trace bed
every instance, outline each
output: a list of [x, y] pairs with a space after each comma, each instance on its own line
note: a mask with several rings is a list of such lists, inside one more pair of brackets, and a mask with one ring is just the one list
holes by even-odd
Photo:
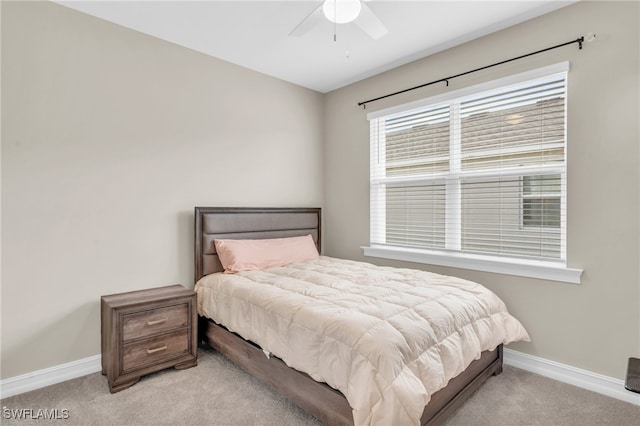
[[[383, 273], [363, 264], [324, 257], [279, 268], [239, 274], [235, 277], [222, 273], [223, 269], [214, 244], [214, 240], [253, 240], [310, 236], [321, 254], [321, 210], [317, 208], [245, 208], [195, 207], [195, 278], [200, 318], [199, 331], [203, 340], [256, 378], [269, 385], [325, 424], [336, 425], [403, 423], [439, 424], [491, 376], [502, 372], [502, 343], [482, 343], [493, 347], [480, 351], [451, 377], [441, 377], [443, 382], [436, 391], [427, 393], [417, 417], [396, 417], [403, 419], [396, 421], [384, 416], [390, 415], [384, 407], [385, 397], [374, 400], [363, 388], [361, 375], [353, 375], [357, 380], [359, 388], [341, 382], [339, 375], [330, 372], [341, 370], [321, 365], [325, 359], [333, 360], [332, 356], [318, 356], [319, 362], [312, 362], [303, 354], [292, 354], [287, 343], [272, 343], [280, 337], [260, 341], [262, 336], [272, 332], [263, 328], [268, 319], [246, 330], [239, 330], [249, 316], [240, 303], [236, 312], [229, 312], [231, 304], [219, 302], [219, 310], [207, 308], [209, 288], [229, 288], [231, 280], [241, 279], [245, 287], [262, 285], [274, 275], [285, 274], [281, 279], [287, 283], [302, 277], [310, 281], [317, 279], [327, 281], [327, 274], [350, 274], [353, 267], [356, 273], [377, 280], [368, 273], [384, 275], [397, 273], [394, 268], [385, 268]], [[527, 340], [528, 336], [518, 321], [506, 314], [510, 329], [505, 343], [514, 340]], [[388, 383], [379, 384], [377, 376], [370, 389], [387, 389]], [[251, 291], [233, 290], [244, 299]], [[371, 407], [371, 416], [362, 410], [361, 406]], [[307, 337], [298, 333], [296, 345]], [[279, 298], [264, 305], [279, 305]], [[407, 380], [394, 378], [393, 385], [402, 382]], [[373, 399], [362, 405], [357, 399]], [[429, 273], [422, 271], [414, 271], [421, 277]], [[421, 401], [412, 392], [409, 399]], [[402, 369], [411, 372], [419, 367]], [[414, 274], [409, 270], [402, 270], [404, 274]], [[333, 387], [322, 381], [326, 377]], [[394, 393], [407, 393], [404, 388]], [[452, 278], [456, 287], [459, 279]], [[339, 297], [334, 293], [329, 299]], [[318, 321], [315, 316], [311, 325]]]

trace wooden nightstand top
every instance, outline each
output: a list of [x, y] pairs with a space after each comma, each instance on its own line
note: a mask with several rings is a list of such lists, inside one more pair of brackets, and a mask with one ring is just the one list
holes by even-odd
[[141, 290], [102, 296], [101, 299], [112, 308], [117, 308], [125, 306], [148, 303], [160, 300], [183, 297], [193, 297], [194, 291], [186, 288], [179, 284]]

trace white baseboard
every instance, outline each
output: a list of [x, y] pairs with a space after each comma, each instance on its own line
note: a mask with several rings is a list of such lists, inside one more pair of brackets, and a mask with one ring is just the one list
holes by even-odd
[[102, 371], [101, 360], [101, 355], [94, 356], [71, 362], [36, 371], [0, 381], [0, 398], [4, 398], [34, 390], [65, 381], [97, 372]]
[[[640, 406], [640, 395], [626, 390], [623, 381], [563, 364], [504, 348], [504, 364], [528, 371], [553, 379]], [[0, 381], [0, 398], [5, 398], [79, 377], [101, 371], [101, 355], [90, 357], [7, 379]]]
[[637, 405], [640, 405], [640, 394], [634, 393], [625, 389], [623, 381], [567, 365], [508, 349], [504, 349], [504, 363], [508, 365], [544, 376], [559, 381]]

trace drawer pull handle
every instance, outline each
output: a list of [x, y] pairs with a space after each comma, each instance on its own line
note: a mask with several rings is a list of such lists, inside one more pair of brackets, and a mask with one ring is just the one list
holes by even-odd
[[167, 349], [167, 345], [166, 344], [160, 347], [151, 349], [147, 349], [147, 353], [150, 354], [152, 354], [158, 352], [163, 351]]
[[161, 318], [161, 319], [149, 321], [147, 323], [148, 326], [151, 326], [163, 323], [167, 321], [167, 318]]

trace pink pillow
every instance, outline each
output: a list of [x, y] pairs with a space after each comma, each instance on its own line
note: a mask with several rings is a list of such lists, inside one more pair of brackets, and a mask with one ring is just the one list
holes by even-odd
[[311, 235], [297, 237], [254, 240], [244, 240], [218, 239], [214, 240], [215, 247], [221, 263], [226, 273], [234, 273], [242, 271], [258, 270], [270, 267], [283, 266], [291, 263], [314, 259], [320, 257]]

